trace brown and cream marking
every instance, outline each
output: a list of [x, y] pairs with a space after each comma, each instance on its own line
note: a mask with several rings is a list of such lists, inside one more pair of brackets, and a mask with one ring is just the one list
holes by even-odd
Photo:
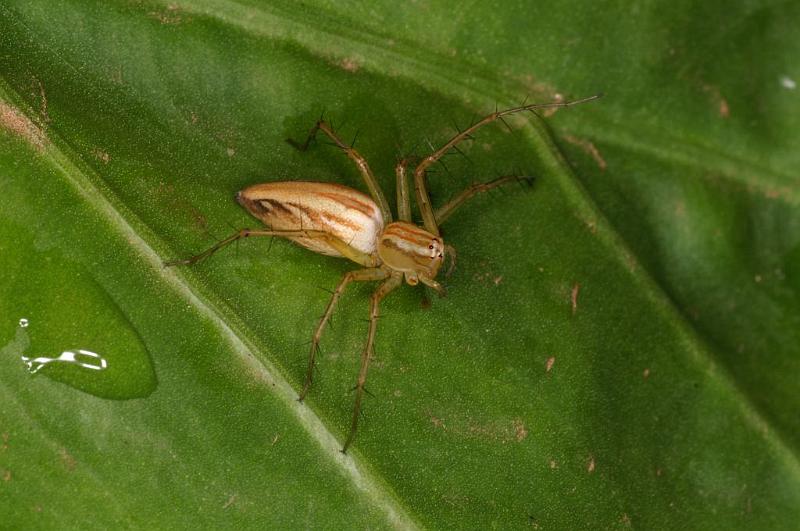
[[[241, 229], [203, 252], [187, 259], [172, 261], [168, 265], [197, 263], [235, 241], [253, 236], [283, 237], [320, 254], [345, 257], [363, 268], [345, 273], [332, 295], [312, 337], [305, 380], [299, 399], [303, 399], [311, 386], [321, 337], [340, 297], [351, 282], [377, 281], [382, 282], [371, 296], [367, 340], [361, 355], [361, 363], [355, 388], [355, 399], [350, 430], [341, 450], [346, 451], [355, 436], [369, 364], [372, 358], [381, 300], [404, 281], [412, 286], [421, 283], [444, 295], [446, 290], [436, 279], [446, 254], [451, 258], [450, 269], [455, 265], [455, 252], [452, 246], [445, 246], [438, 227], [468, 200], [478, 194], [509, 183], [530, 181], [533, 177], [508, 175], [486, 183], [473, 184], [438, 208], [433, 208], [427, 189], [426, 176], [429, 167], [482, 127], [505, 116], [541, 108], [570, 106], [595, 99], [600, 95], [575, 101], [525, 105], [492, 113], [457, 134], [441, 147], [425, 157], [401, 159], [396, 165], [397, 205], [398, 221], [394, 221], [390, 207], [366, 160], [350, 145], [345, 144], [323, 119], [316, 123], [303, 144], [290, 140], [290, 144], [304, 152], [321, 131], [355, 163], [371, 196], [338, 184], [298, 181], [263, 183], [246, 188], [237, 194], [236, 199], [247, 211], [267, 226], [261, 229]], [[412, 174], [414, 191], [423, 226], [412, 224], [409, 183]], [[413, 160], [418, 162], [412, 172], [409, 167]]]
[[418, 274], [422, 274], [431, 279], [435, 278], [442, 263], [444, 255], [444, 244], [441, 238], [410, 223], [400, 221], [389, 224], [384, 231], [378, 242], [378, 253], [382, 262], [392, 269], [403, 272], [406, 282], [411, 285], [415, 285], [419, 282]]
[[[358, 191], [338, 184], [300, 181], [289, 181], [257, 184], [240, 191], [236, 197], [238, 202], [254, 216], [267, 226], [280, 231], [321, 231], [329, 234], [365, 254], [375, 253], [377, 239], [383, 229], [383, 220], [379, 208], [369, 197]], [[306, 237], [287, 237], [292, 241], [315, 252], [332, 256], [343, 256], [341, 252], [322, 239]]]

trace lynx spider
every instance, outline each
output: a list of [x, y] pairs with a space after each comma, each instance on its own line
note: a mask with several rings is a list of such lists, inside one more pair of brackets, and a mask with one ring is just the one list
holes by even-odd
[[[368, 368], [373, 352], [380, 302], [404, 280], [412, 287], [420, 282], [444, 296], [446, 290], [435, 279], [447, 253], [451, 256], [451, 270], [455, 259], [455, 249], [442, 241], [439, 228], [464, 202], [478, 194], [514, 181], [532, 179], [524, 176], [506, 176], [484, 183], [473, 184], [438, 209], [432, 207], [426, 185], [426, 171], [449, 151], [480, 128], [509, 115], [538, 109], [570, 106], [598, 99], [598, 95], [571, 101], [529, 104], [491, 113], [454, 136], [439, 149], [420, 159], [405, 158], [396, 165], [397, 207], [399, 221], [394, 221], [387, 201], [367, 162], [358, 151], [343, 142], [328, 123], [321, 119], [311, 129], [305, 143], [288, 142], [301, 151], [306, 151], [318, 132], [325, 134], [355, 163], [369, 190], [371, 198], [353, 189], [335, 184], [299, 181], [291, 181], [257, 184], [237, 193], [236, 200], [251, 214], [271, 228], [261, 230], [241, 229], [203, 252], [187, 259], [170, 261], [165, 265], [190, 265], [206, 258], [234, 241], [252, 236], [281, 236], [318, 253], [347, 258], [365, 268], [345, 273], [337, 286], [313, 334], [304, 384], [299, 396], [301, 402], [308, 393], [312, 381], [321, 335], [347, 285], [355, 281], [382, 281], [371, 297], [368, 336], [362, 354], [355, 392], [355, 400], [350, 430], [341, 452], [345, 452], [353, 441], [358, 423]], [[423, 227], [413, 224], [408, 189], [408, 166], [418, 160], [413, 172], [414, 191], [423, 220]]]

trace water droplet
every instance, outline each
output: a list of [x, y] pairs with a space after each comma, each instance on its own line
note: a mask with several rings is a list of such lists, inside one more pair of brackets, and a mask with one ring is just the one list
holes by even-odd
[[[34, 285], [24, 274], [0, 283], [0, 314], [11, 316], [9, 325], [14, 331], [13, 338], [0, 338], [0, 372], [5, 385], [6, 369], [15, 368], [20, 381], [42, 392], [46, 389], [57, 392], [59, 386], [51, 386], [46, 380], [58, 382], [98, 397], [122, 400], [149, 396], [158, 384], [149, 351], [129, 315], [138, 316], [138, 310], [125, 301], [119, 300], [81, 264], [54, 250], [43, 250], [33, 245], [38, 233], [31, 232], [24, 238], [22, 250], [8, 257], [10, 270], [37, 271]], [[7, 226], [0, 223], [0, 241], [5, 241], [13, 234]], [[29, 379], [32, 372], [43, 378]]]
[[30, 358], [26, 356], [21, 356], [22, 360], [32, 374], [36, 373], [46, 365], [53, 362], [58, 362], [77, 365], [83, 368], [94, 370], [103, 370], [107, 368], [108, 364], [105, 358], [94, 352], [82, 349], [75, 351], [63, 351], [60, 356], [54, 358], [43, 356], [35, 358]]

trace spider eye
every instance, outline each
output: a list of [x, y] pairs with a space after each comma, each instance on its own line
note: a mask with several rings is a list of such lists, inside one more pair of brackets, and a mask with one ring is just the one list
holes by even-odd
[[433, 244], [430, 244], [428, 247], [428, 249], [432, 250], [434, 248]]

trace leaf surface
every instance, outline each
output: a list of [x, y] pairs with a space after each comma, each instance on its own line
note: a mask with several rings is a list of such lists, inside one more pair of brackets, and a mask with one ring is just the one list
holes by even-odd
[[[12, 2], [0, 8], [0, 365], [0, 509], [11, 527], [274, 527], [591, 528], [601, 527], [782, 528], [799, 517], [800, 229], [796, 139], [800, 114], [794, 80], [800, 77], [797, 6], [774, 2], [649, 3], [627, 10], [612, 4], [475, 5], [455, 10], [442, 4], [233, 2], [209, 0], [165, 3]], [[297, 403], [311, 333], [331, 289], [351, 265], [283, 242], [248, 240], [192, 268], [166, 269], [161, 261], [198, 252], [235, 229], [256, 224], [232, 199], [237, 190], [258, 182], [298, 179], [335, 182], [366, 190], [351, 162], [322, 142], [299, 154], [284, 139], [301, 139], [321, 112], [367, 157], [392, 203], [395, 159], [442, 143], [476, 116], [529, 99], [573, 98], [605, 91], [599, 102], [485, 128], [430, 175], [431, 196], [438, 205], [473, 182], [515, 172], [537, 176], [534, 188], [478, 197], [449, 219], [442, 234], [460, 253], [445, 300], [405, 286], [385, 300], [359, 433], [348, 457], [337, 451], [348, 429], [359, 356], [365, 337], [369, 284], [349, 287], [324, 337], [318, 375], [306, 403]], [[108, 361], [105, 372], [54, 362], [31, 377], [19, 356], [55, 356], [69, 349], [89, 349]]]

